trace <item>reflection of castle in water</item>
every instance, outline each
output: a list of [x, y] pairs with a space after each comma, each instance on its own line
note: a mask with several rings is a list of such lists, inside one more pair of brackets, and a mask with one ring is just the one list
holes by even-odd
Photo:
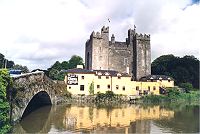
[[[95, 133], [99, 133], [107, 131], [108, 132], [132, 133], [149, 133], [150, 131], [150, 120], [165, 119], [169, 119], [173, 117], [174, 116], [174, 112], [169, 110], [164, 109], [159, 106], [148, 107], [144, 107], [133, 105], [129, 107], [116, 108], [112, 109], [99, 109], [95, 107], [85, 107], [71, 106], [71, 108], [67, 109], [65, 117], [63, 120], [63, 123], [66, 127], [66, 129], [71, 130], [76, 130], [78, 131], [83, 129], [86, 130], [95, 131]], [[108, 130], [111, 129], [113, 130]]]

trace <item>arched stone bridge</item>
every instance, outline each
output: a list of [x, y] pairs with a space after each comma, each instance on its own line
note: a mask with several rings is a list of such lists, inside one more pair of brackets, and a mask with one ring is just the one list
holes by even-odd
[[40, 107], [45, 105], [49, 105], [56, 104], [57, 102], [57, 96], [56, 96], [58, 93], [57, 88], [57, 84], [46, 76], [43, 71], [38, 71], [36, 72], [24, 74], [17, 76], [12, 76], [13, 80], [13, 87], [12, 92], [13, 96], [11, 101], [12, 103], [11, 107], [12, 111], [11, 116], [12, 114], [12, 120], [15, 121], [19, 120], [24, 117], [31, 112], [36, 109]]

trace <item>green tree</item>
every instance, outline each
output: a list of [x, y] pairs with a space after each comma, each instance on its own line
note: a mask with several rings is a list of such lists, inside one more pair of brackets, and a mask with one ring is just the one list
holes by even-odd
[[91, 85], [90, 83], [89, 91], [90, 95], [94, 95], [94, 82], [92, 81]]
[[71, 68], [76, 68], [77, 65], [84, 65], [83, 63], [83, 59], [79, 56], [74, 55], [74, 57], [73, 55], [69, 61], [64, 61], [61, 63], [58, 61], [55, 62], [48, 70], [49, 73], [47, 73], [50, 78], [54, 80], [64, 80], [64, 77], [65, 73], [61, 70], [73, 69]]
[[4, 68], [6, 63], [6, 68], [12, 68], [14, 66], [14, 62], [12, 61], [10, 61], [4, 58], [6, 57], [4, 55], [0, 53], [0, 68]]
[[69, 61], [69, 69], [74, 68], [76, 68], [77, 65], [84, 65], [83, 60], [80, 56], [74, 55], [73, 55]]
[[152, 74], [157, 75], [168, 75], [174, 78], [175, 79], [175, 83], [178, 85], [181, 83], [186, 83], [188, 82], [192, 84], [194, 88], [199, 88], [199, 60], [193, 56], [189, 56], [187, 55], [181, 58], [179, 57], [175, 57], [175, 56], [171, 54], [169, 55], [164, 55], [159, 57], [153, 61], [151, 66]]
[[9, 75], [8, 71], [5, 69], [1, 69], [0, 72], [0, 133], [6, 133], [10, 130], [9, 117], [9, 111], [10, 107], [9, 105], [7, 93], [8, 89], [12, 87], [12, 80]]

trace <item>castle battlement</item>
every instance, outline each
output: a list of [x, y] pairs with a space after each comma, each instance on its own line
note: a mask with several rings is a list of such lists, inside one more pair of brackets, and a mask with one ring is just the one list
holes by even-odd
[[107, 27], [103, 26], [101, 30], [101, 34], [100, 32], [95, 32], [93, 31], [90, 36], [90, 38], [93, 38], [102, 39], [104, 34], [110, 33], [109, 32], [109, 27]]
[[103, 26], [101, 30], [101, 33], [109, 33], [109, 27], [107, 27]]
[[139, 33], [141, 34], [136, 33], [135, 37], [136, 35], [136, 39], [143, 40], [145, 40], [150, 41], [150, 34], [143, 34]]
[[90, 38], [94, 38], [101, 39], [103, 38], [101, 33], [99, 32], [95, 32], [93, 31], [90, 36]]

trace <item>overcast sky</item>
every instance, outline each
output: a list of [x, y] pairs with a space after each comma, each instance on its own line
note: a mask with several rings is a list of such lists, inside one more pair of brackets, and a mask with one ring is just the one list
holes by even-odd
[[[0, 0], [0, 53], [4, 54], [8, 60], [12, 60], [17, 64], [27, 65], [29, 69], [40, 68], [47, 69], [57, 60], [61, 61], [68, 60], [74, 54], [78, 55], [84, 58], [84, 46], [92, 31], [100, 31], [103, 25], [110, 26], [110, 36], [113, 32], [117, 41], [124, 41], [127, 36], [127, 30], [135, 25], [138, 33], [144, 33], [151, 34], [151, 42], [152, 60], [164, 54], [173, 54], [177, 56], [189, 55], [193, 55], [199, 58], [200, 42], [200, 5], [198, 0], [118, 0], [38, 0]], [[107, 21], [109, 17], [110, 23]]]

